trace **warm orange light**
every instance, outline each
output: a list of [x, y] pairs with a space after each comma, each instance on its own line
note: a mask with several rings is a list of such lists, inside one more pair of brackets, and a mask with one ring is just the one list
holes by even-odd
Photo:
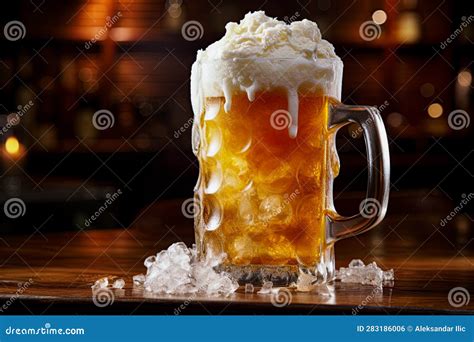
[[20, 145], [18, 140], [14, 137], [8, 137], [5, 143], [5, 149], [8, 154], [14, 155], [18, 153], [20, 149]]
[[429, 116], [433, 118], [437, 118], [441, 116], [443, 112], [443, 107], [438, 103], [432, 103], [428, 108], [428, 112]]
[[125, 27], [115, 27], [117, 28], [112, 28], [109, 35], [112, 40], [120, 42], [129, 41], [133, 41], [131, 40], [137, 39], [137, 35], [135, 31], [131, 28]]
[[418, 14], [413, 12], [404, 12], [399, 14], [397, 21], [398, 21], [397, 26], [397, 36], [399, 41], [405, 43], [413, 43], [419, 40], [421, 36], [421, 20]]

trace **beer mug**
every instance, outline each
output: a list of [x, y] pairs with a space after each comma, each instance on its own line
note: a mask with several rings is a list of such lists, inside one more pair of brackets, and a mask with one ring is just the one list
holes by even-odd
[[[315, 283], [324, 283], [333, 279], [335, 271], [334, 245], [337, 240], [364, 232], [372, 228], [382, 220], [386, 212], [389, 190], [389, 152], [384, 125], [377, 109], [373, 107], [344, 105], [340, 103], [343, 63], [337, 58], [325, 60], [324, 87], [319, 86], [317, 80], [302, 85], [296, 89], [269, 88], [253, 94], [246, 91], [230, 91], [224, 88], [221, 96], [207, 86], [214, 74], [213, 69], [218, 61], [197, 62], [193, 67], [194, 79], [191, 92], [203, 102], [196, 106], [193, 128], [193, 150], [199, 161], [199, 177], [195, 189], [195, 238], [200, 257], [213, 257], [226, 254], [220, 269], [231, 273], [242, 283], [260, 283], [268, 279], [277, 284], [288, 284], [302, 272], [313, 275]], [[351, 123], [359, 124], [364, 137], [367, 151], [368, 186], [358, 214], [351, 217], [338, 215], [333, 202], [333, 181], [339, 172], [339, 161], [335, 145], [335, 137], [340, 128]], [[250, 63], [256, 70], [281, 61], [268, 58], [254, 58]], [[235, 59], [224, 63], [236, 63]], [[246, 61], [237, 61], [244, 66]]]

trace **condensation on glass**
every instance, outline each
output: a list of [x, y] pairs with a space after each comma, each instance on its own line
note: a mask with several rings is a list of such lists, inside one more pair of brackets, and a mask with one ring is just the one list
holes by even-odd
[[[227, 257], [221, 268], [235, 275], [242, 283], [270, 281], [283, 284], [293, 281], [299, 272], [310, 273], [319, 284], [332, 280], [334, 275], [334, 243], [341, 238], [357, 234], [372, 228], [384, 217], [388, 201], [389, 181], [389, 160], [386, 133], [378, 111], [374, 107], [341, 105], [339, 96], [342, 79], [342, 64], [334, 66], [334, 94], [327, 94], [319, 88], [300, 88], [296, 95], [298, 114], [295, 135], [288, 131], [295, 119], [288, 111], [289, 101], [288, 95], [283, 89], [271, 89], [257, 93], [251, 102], [245, 92], [232, 94], [232, 107], [226, 112], [224, 108], [225, 98], [204, 95], [203, 110], [193, 124], [193, 150], [199, 161], [199, 177], [195, 189], [196, 216], [195, 221], [195, 237], [200, 255], [226, 253]], [[366, 198], [361, 202], [360, 213], [352, 217], [341, 217], [334, 208], [332, 184], [339, 171], [339, 161], [335, 146], [335, 137], [339, 128], [350, 123], [358, 123], [366, 141], [369, 177]]]

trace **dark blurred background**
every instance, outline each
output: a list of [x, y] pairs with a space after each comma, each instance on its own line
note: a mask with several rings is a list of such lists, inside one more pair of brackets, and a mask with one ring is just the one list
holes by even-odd
[[[342, 101], [348, 104], [362, 104], [379, 106], [389, 136], [392, 169], [391, 196], [407, 198], [407, 212], [422, 206], [435, 211], [437, 200], [450, 200], [455, 207], [473, 188], [472, 78], [474, 19], [470, 1], [390, 0], [386, 1], [320, 0], [277, 1], [262, 0], [242, 1], [214, 0], [197, 1], [159, 0], [88, 0], [54, 1], [32, 0], [3, 3], [0, 17], [3, 30], [0, 42], [0, 128], [1, 157], [0, 200], [4, 209], [0, 216], [0, 233], [130, 226], [141, 213], [153, 210], [153, 204], [163, 199], [191, 197], [198, 170], [191, 148], [190, 67], [198, 51], [223, 36], [226, 22], [241, 20], [247, 11], [262, 9], [269, 15], [288, 22], [306, 18], [317, 22], [325, 38], [334, 44], [345, 65]], [[348, 127], [337, 137], [342, 164], [341, 173], [335, 183], [337, 200], [354, 197], [354, 214], [366, 185], [364, 143], [356, 127]], [[182, 34], [183, 25], [193, 19], [203, 27], [196, 37], [188, 37]], [[108, 201], [106, 210], [91, 218]], [[465, 217], [471, 219], [469, 210], [464, 207]], [[6, 208], [16, 200], [16, 207]], [[417, 207], [408, 200], [416, 199]]]

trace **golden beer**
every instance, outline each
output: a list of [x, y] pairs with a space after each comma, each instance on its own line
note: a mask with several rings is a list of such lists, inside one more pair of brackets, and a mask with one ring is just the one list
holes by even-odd
[[249, 265], [298, 265], [314, 266], [318, 262], [325, 247], [326, 186], [328, 182], [327, 157], [329, 152], [328, 109], [329, 103], [335, 100], [320, 94], [299, 94], [298, 132], [295, 138], [289, 137], [288, 128], [291, 118], [287, 110], [287, 97], [284, 93], [274, 91], [258, 94], [251, 103], [245, 94], [233, 96], [231, 110], [226, 113], [223, 107], [225, 99], [218, 97], [205, 99], [205, 110], [197, 124], [199, 142], [195, 143], [201, 171], [195, 195], [201, 206], [202, 214], [196, 224], [204, 229], [196, 228], [198, 245], [203, 249], [214, 254], [226, 253], [227, 257], [225, 263], [238, 266]]

